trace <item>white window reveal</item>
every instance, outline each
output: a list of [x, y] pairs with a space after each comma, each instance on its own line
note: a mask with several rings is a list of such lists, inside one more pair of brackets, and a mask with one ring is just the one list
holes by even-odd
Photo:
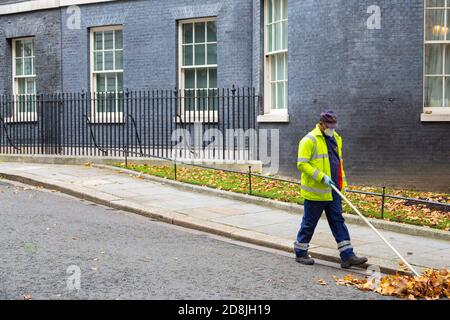
[[217, 71], [218, 67], [217, 56], [217, 30], [215, 18], [208, 18], [206, 19], [181, 21], [179, 24], [179, 42], [180, 46], [179, 53], [180, 58], [179, 67], [180, 87], [183, 93], [182, 106], [182, 116], [188, 121], [214, 119], [217, 112], [217, 100], [214, 98], [218, 95], [217, 82]]
[[422, 121], [450, 121], [450, 35], [449, 31], [450, 17], [450, 0], [426, 0], [425, 7], [425, 37], [424, 94], [424, 112], [422, 115]]
[[262, 122], [267, 121], [272, 122], [283, 121], [288, 121], [288, 13], [287, 0], [265, 0], [264, 21], [265, 21], [264, 44], [265, 59], [264, 64], [264, 115], [258, 119]]
[[30, 121], [36, 121], [36, 84], [35, 61], [35, 43], [34, 38], [21, 38], [12, 40], [13, 76], [13, 85], [14, 105], [12, 117], [7, 121], [17, 121], [21, 122]]
[[111, 26], [91, 29], [91, 91], [93, 92], [94, 106], [91, 121], [98, 122], [123, 122], [124, 103], [123, 72], [123, 32], [121, 26]]

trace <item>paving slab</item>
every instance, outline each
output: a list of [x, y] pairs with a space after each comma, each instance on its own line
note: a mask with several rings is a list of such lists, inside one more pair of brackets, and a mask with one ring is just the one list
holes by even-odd
[[298, 231], [298, 226], [289, 222], [285, 222], [283, 223], [279, 223], [273, 224], [254, 227], [254, 231], [255, 230], [259, 232], [270, 234], [276, 234], [282, 237], [284, 237], [290, 239], [291, 239], [293, 234], [294, 236]]
[[243, 228], [249, 228], [267, 225], [277, 224], [281, 222], [288, 222], [293, 219], [289, 215], [281, 216], [274, 214], [268, 211], [253, 213], [237, 215], [228, 217], [224, 217], [213, 219], [214, 222], [219, 222], [224, 224], [237, 226]]
[[212, 219], [223, 217], [228, 215], [226, 215], [218, 212], [212, 209], [215, 209], [213, 208], [204, 207], [200, 208], [182, 209], [175, 211], [181, 213], [195, 217], [207, 220], [214, 220]]

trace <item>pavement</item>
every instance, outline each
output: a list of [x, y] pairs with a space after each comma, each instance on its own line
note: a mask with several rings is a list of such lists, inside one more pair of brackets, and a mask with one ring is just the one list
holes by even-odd
[[[111, 169], [86, 166], [9, 163], [0, 163], [0, 175], [7, 176], [12, 179], [37, 185], [41, 185], [115, 208], [130, 211], [176, 225], [200, 230], [259, 245], [291, 252], [301, 220], [301, 205], [297, 214], [265, 206], [220, 196], [181, 189], [167, 183], [146, 179]], [[381, 232], [392, 244], [419, 272], [426, 268], [450, 268], [450, 241], [398, 233], [384, 230]], [[393, 272], [398, 269], [400, 260], [375, 234], [369, 227], [358, 225], [348, 224], [355, 252], [368, 257], [371, 268], [379, 268], [386, 272]], [[336, 245], [326, 220], [321, 219], [312, 240], [310, 253], [315, 257], [331, 261], [338, 261], [339, 257]]]
[[[202, 232], [155, 221], [146, 217], [110, 208], [66, 195], [13, 182], [0, 182], [0, 294], [0, 299], [23, 300], [23, 294], [34, 300], [121, 299], [186, 299], [191, 300], [216, 299], [251, 300], [294, 299], [338, 299], [342, 300], [359, 299], [395, 299], [370, 292], [363, 292], [354, 288], [336, 285], [332, 276], [343, 278], [348, 272], [330, 265], [317, 265], [312, 268], [298, 264], [286, 253], [254, 246]], [[67, 270], [79, 270], [80, 279], [78, 288], [74, 278], [76, 274]], [[328, 284], [320, 285], [321, 278]]]

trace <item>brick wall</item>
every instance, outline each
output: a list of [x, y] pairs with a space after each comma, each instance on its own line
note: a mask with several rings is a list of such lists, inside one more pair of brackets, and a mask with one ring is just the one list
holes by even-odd
[[0, 93], [5, 94], [11, 94], [12, 86], [11, 39], [20, 37], [35, 36], [35, 60], [37, 80], [37, 92], [51, 92], [61, 90], [61, 35], [60, 10], [49, 10], [16, 15], [0, 16]]
[[123, 24], [124, 32], [124, 75], [125, 87], [136, 89], [172, 89], [176, 87], [178, 74], [177, 67], [178, 60], [177, 20], [213, 16], [217, 16], [218, 40], [220, 44], [218, 48], [218, 81], [220, 87], [227, 87], [233, 84], [240, 86], [251, 86], [252, 76], [252, 29], [251, 25], [252, 9], [251, 1], [228, 0], [224, 1], [206, 1], [178, 0], [176, 1], [133, 1], [103, 4], [81, 6], [81, 30], [73, 30], [68, 28], [65, 22], [68, 16], [66, 10], [62, 8], [63, 26], [64, 90], [80, 90], [89, 88], [88, 53], [88, 28], [98, 26], [112, 24]]
[[[422, 112], [423, 58], [423, 0], [399, 1], [382, 1], [307, 0], [289, 2], [289, 112], [291, 120], [289, 124], [279, 125], [260, 125], [266, 127], [280, 128], [281, 173], [298, 178], [296, 163], [298, 142], [301, 137], [314, 127], [321, 110], [330, 105], [338, 114], [340, 119], [340, 132], [343, 137], [346, 169], [350, 182], [356, 184], [404, 186], [420, 189], [434, 189], [448, 192], [450, 185], [450, 123], [422, 123], [419, 118]], [[368, 30], [366, 26], [368, 5], [377, 4], [382, 8], [381, 30]]]

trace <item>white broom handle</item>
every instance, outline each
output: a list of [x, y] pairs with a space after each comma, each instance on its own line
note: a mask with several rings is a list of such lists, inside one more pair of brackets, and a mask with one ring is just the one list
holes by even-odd
[[349, 205], [373, 230], [392, 250], [405, 264], [416, 276], [419, 276], [419, 274], [406, 260], [387, 240], [371, 223], [344, 195], [340, 192], [338, 188], [333, 185], [332, 184], [332, 188], [337, 192], [340, 197], [346, 201]]

